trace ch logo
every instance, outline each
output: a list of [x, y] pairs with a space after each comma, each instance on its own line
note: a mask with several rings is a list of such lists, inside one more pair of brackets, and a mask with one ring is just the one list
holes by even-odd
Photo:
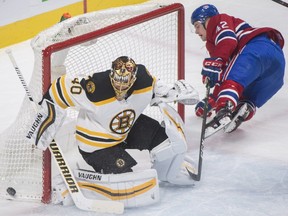
[[117, 114], [112, 120], [110, 124], [110, 129], [114, 132], [118, 134], [124, 134], [131, 129], [132, 126], [134, 122], [135, 118], [135, 111], [131, 109], [127, 109], [129, 110], [125, 110]]

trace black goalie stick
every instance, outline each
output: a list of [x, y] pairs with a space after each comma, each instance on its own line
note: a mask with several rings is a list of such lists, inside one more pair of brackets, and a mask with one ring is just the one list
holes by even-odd
[[207, 117], [208, 109], [208, 100], [210, 93], [210, 88], [209, 81], [210, 80], [206, 79], [206, 93], [204, 101], [204, 108], [202, 124], [200, 139], [199, 153], [198, 168], [197, 174], [195, 173], [190, 172], [187, 168], [187, 170], [192, 179], [196, 181], [200, 181], [201, 178], [202, 168], [203, 153], [205, 136], [206, 126]]

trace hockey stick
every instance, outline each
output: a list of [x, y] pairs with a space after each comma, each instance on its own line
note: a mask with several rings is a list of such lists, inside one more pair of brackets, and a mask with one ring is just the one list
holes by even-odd
[[7, 56], [8, 55], [11, 62], [17, 74], [18, 78], [19, 78], [21, 83], [25, 90], [27, 96], [30, 101], [33, 102], [33, 107], [36, 111], [37, 109], [34, 102], [34, 101], [30, 92], [27, 85], [25, 80], [23, 76], [21, 71], [20, 70], [12, 53], [12, 50], [8, 49], [6, 51]]
[[205, 97], [206, 97], [204, 101], [204, 108], [202, 124], [200, 140], [199, 154], [198, 167], [198, 172], [197, 174], [190, 172], [189, 172], [188, 168], [187, 170], [193, 180], [198, 181], [200, 181], [201, 178], [202, 168], [203, 153], [205, 136], [206, 125], [208, 109], [208, 100], [210, 93], [210, 89], [209, 80], [207, 80], [206, 83], [206, 93]]
[[[58, 168], [66, 185], [75, 204], [79, 209], [104, 213], [109, 213], [122, 214], [124, 211], [124, 204], [120, 202], [115, 201], [101, 200], [95, 200], [86, 198], [81, 191], [72, 172], [65, 159], [61, 149], [59, 145], [53, 140], [49, 146], [49, 149], [54, 158]], [[36, 111], [37, 111], [37, 106], [31, 95], [27, 85], [23, 76], [16, 62], [11, 50], [5, 50], [8, 55], [20, 80], [22, 85], [26, 92], [26, 94]]]
[[283, 6], [288, 7], [288, 3], [284, 1], [280, 0], [271, 0]]

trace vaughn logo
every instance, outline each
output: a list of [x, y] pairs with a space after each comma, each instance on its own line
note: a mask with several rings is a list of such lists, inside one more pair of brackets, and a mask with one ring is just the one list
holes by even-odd
[[101, 181], [102, 177], [103, 176], [91, 173], [83, 172], [78, 172], [78, 178], [86, 180], [88, 179], [90, 180]]
[[43, 117], [44, 116], [40, 113], [38, 113], [38, 114], [27, 135], [25, 136], [29, 139], [31, 139], [34, 133], [41, 122], [41, 121]]

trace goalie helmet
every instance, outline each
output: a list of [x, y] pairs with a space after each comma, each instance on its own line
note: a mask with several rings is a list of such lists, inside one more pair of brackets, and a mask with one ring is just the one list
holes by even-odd
[[191, 21], [192, 25], [194, 25], [194, 23], [198, 21], [199, 22], [204, 25], [207, 18], [214, 16], [220, 13], [218, 12], [217, 8], [213, 5], [209, 4], [204, 4], [206, 5], [203, 5], [194, 10], [193, 14], [192, 12]]
[[121, 100], [125, 98], [127, 91], [131, 88], [134, 83], [136, 79], [137, 70], [137, 66], [134, 60], [133, 59], [126, 56], [121, 56], [112, 62], [112, 67], [111, 71], [110, 76], [111, 83], [116, 94], [116, 99]]

